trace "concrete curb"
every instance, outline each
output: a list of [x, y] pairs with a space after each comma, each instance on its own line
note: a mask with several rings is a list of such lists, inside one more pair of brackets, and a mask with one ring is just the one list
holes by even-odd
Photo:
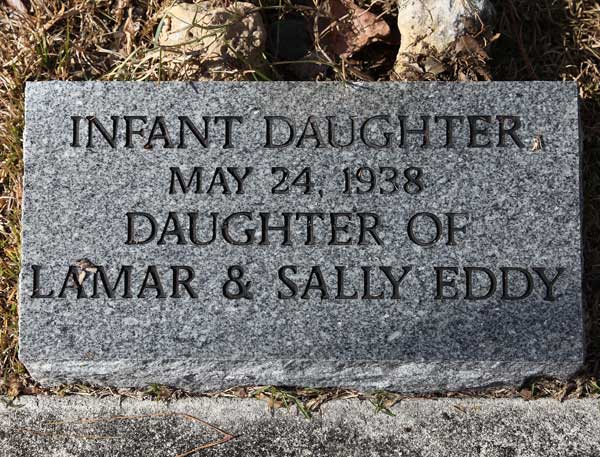
[[18, 398], [11, 407], [0, 404], [0, 456], [23, 457], [175, 456], [179, 455], [245, 457], [296, 456], [300, 457], [333, 456], [345, 457], [442, 456], [514, 457], [518, 456], [597, 457], [600, 453], [600, 399], [571, 400], [563, 403], [552, 400], [524, 401], [520, 399], [456, 399], [406, 400], [392, 407], [393, 417], [377, 412], [369, 402], [354, 400], [339, 400], [326, 403], [310, 421], [293, 409], [268, 410], [265, 402], [251, 399], [197, 398], [174, 401], [170, 403], [104, 398], [35, 396]]

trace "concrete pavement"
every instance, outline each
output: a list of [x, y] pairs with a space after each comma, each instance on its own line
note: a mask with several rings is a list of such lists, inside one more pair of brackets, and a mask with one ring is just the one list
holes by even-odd
[[101, 399], [77, 396], [65, 397], [18, 397], [10, 407], [0, 402], [0, 457], [15, 457], [185, 456], [266, 457], [312, 457], [323, 456], [356, 457], [454, 457], [461, 456], [494, 457], [540, 456], [573, 457], [600, 457], [600, 399], [570, 400], [562, 403], [552, 400], [525, 401], [521, 399], [455, 399], [405, 400], [391, 408], [395, 416], [377, 413], [369, 402], [356, 400], [339, 400], [328, 402], [309, 421], [294, 409], [269, 410], [265, 402], [253, 399], [197, 398], [174, 401], [169, 403], [126, 399], [121, 402], [115, 397]]

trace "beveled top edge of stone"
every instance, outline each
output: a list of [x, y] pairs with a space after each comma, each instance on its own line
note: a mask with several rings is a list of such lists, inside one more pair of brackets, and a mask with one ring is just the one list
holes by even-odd
[[183, 86], [208, 85], [225, 87], [230, 86], [312, 86], [316, 85], [332, 87], [338, 86], [351, 89], [367, 88], [371, 89], [395, 87], [401, 87], [406, 88], [422, 86], [423, 87], [448, 87], [452, 86], [458, 90], [470, 90], [476, 88], [488, 86], [506, 86], [510, 88], [525, 88], [549, 86], [558, 87], [563, 86], [565, 91], [572, 90], [574, 98], [578, 98], [578, 85], [576, 81], [546, 81], [542, 80], [530, 81], [475, 81], [471, 82], [441, 81], [342, 81], [164, 81], [160, 82], [152, 81], [74, 81], [49, 80], [45, 81], [26, 81], [25, 88], [26, 99], [30, 93], [34, 94], [36, 90], [49, 86], [58, 85], [88, 86], [92, 85], [115, 86], [154, 86], [159, 90], [162, 85], [171, 86]]
[[511, 80], [477, 81], [462, 82], [456, 81], [335, 81], [331, 80], [325, 81], [294, 81], [290, 80], [264, 81], [189, 81], [179, 80], [157, 81], [97, 80], [80, 81], [72, 80], [37, 80], [35, 81], [25, 81], [26, 87], [30, 86], [50, 84], [100, 84], [147, 85], [155, 85], [159, 88], [161, 85], [184, 84], [182, 85], [195, 84], [236, 85], [322, 85], [341, 85], [345, 86], [366, 85], [378, 86], [381, 85], [455, 85], [458, 87], [464, 87], [480, 85], [521, 85], [554, 84], [559, 85], [576, 86], [578, 81], [570, 80]]

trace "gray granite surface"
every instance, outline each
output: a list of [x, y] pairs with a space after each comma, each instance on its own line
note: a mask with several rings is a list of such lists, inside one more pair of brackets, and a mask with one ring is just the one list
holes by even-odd
[[[137, 387], [157, 382], [200, 391], [245, 384], [332, 386], [421, 391], [513, 384], [535, 375], [569, 376], [582, 365], [584, 349], [581, 284], [579, 143], [577, 85], [557, 82], [456, 83], [242, 83], [39, 82], [26, 84], [25, 183], [23, 214], [23, 258], [20, 285], [20, 357], [35, 379], [46, 385], [75, 382]], [[297, 127], [289, 146], [266, 148], [266, 116], [286, 116]], [[273, 120], [273, 144], [284, 144], [289, 134], [280, 118]], [[261, 227], [282, 225], [288, 217], [289, 241], [278, 230], [269, 230], [265, 241]], [[424, 127], [421, 116], [429, 116], [429, 135], [405, 131]], [[343, 193], [345, 168], [351, 176], [350, 193]], [[446, 120], [438, 116], [457, 116], [449, 136]], [[344, 147], [351, 133], [350, 116], [354, 116], [354, 142]], [[276, 187], [284, 173], [273, 167], [287, 167], [290, 176]], [[242, 267], [243, 277], [226, 284], [229, 270], [234, 279]], [[311, 167], [311, 186], [306, 186], [305, 167]], [[202, 171], [197, 190], [193, 169]], [[370, 193], [371, 176], [369, 166], [377, 180]], [[332, 134], [328, 135], [328, 116], [332, 116]], [[401, 118], [406, 123], [403, 145]], [[127, 146], [127, 121], [132, 135]], [[413, 216], [413, 241], [408, 234]], [[488, 272], [496, 281], [495, 293]]]

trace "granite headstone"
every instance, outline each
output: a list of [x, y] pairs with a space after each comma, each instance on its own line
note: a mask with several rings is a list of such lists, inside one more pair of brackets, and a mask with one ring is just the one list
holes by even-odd
[[22, 265], [20, 284], [20, 357], [35, 379], [46, 385], [75, 381], [117, 386], [141, 386], [156, 383], [201, 390], [257, 384], [383, 388], [405, 391], [426, 391], [518, 383], [533, 375], [568, 376], [581, 366], [584, 354], [581, 282], [580, 157], [577, 86], [573, 83], [552, 82], [426, 83], [33, 82], [26, 86], [25, 163]]

